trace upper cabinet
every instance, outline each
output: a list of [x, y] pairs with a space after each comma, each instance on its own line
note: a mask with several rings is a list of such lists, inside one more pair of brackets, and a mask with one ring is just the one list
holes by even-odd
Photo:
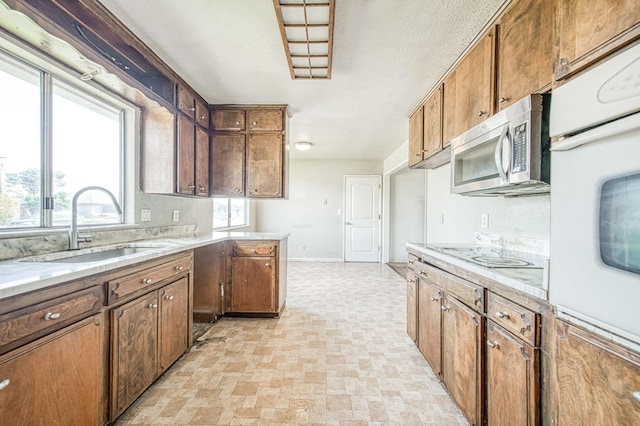
[[532, 93], [540, 93], [550, 89], [553, 78], [553, 64], [555, 59], [554, 46], [554, 29], [556, 4], [557, 0], [516, 0], [509, 7], [499, 20], [498, 32], [497, 75], [497, 108], [501, 110], [516, 101]]
[[229, 197], [244, 196], [254, 198], [286, 198], [287, 182], [288, 153], [287, 132], [288, 118], [286, 105], [252, 105], [248, 106], [236, 105], [213, 106], [211, 113], [211, 121], [214, 132], [212, 137], [210, 167], [211, 172], [210, 185], [212, 196]]
[[448, 152], [443, 152], [442, 135], [442, 87], [438, 87], [425, 101], [425, 102], [410, 118], [409, 141], [410, 158], [409, 159], [409, 167], [419, 168], [428, 168], [443, 164], [448, 156]]
[[587, 2], [578, 0], [557, 0], [557, 20], [558, 54], [555, 75], [556, 79], [562, 79], [592, 64], [602, 57], [640, 37], [640, 10], [637, 0], [591, 0]]
[[424, 107], [420, 106], [409, 118], [409, 167], [413, 167], [419, 163], [424, 159], [423, 154], [424, 154], [423, 149], [423, 121]]

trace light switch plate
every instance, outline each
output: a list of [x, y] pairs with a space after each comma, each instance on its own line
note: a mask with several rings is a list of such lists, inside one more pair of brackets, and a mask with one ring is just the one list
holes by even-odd
[[179, 210], [173, 210], [172, 217], [173, 222], [178, 222], [179, 220]]
[[140, 218], [141, 222], [146, 222], [151, 221], [151, 210], [149, 209], [141, 209], [140, 214]]

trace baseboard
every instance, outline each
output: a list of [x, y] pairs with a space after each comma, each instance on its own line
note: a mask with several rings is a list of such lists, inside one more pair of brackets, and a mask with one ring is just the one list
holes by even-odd
[[293, 262], [329, 262], [336, 263], [334, 262], [344, 263], [344, 260], [341, 258], [288, 258], [288, 261]]

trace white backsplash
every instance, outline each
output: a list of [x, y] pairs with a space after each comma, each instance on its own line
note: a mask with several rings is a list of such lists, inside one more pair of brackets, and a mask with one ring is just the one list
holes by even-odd
[[[134, 241], [158, 238], [173, 237], [196, 234], [197, 230], [197, 225], [179, 225], [175, 226], [140, 227], [106, 230], [92, 230], [92, 243], [82, 243], [82, 247], [92, 247]], [[0, 239], [0, 260], [6, 260], [67, 250], [69, 245], [69, 238], [67, 232], [58, 232], [53, 234]]]
[[486, 245], [503, 249], [523, 252], [535, 254], [540, 256], [549, 257], [549, 239], [540, 239], [515, 235], [503, 235], [475, 232], [475, 241], [479, 244]]

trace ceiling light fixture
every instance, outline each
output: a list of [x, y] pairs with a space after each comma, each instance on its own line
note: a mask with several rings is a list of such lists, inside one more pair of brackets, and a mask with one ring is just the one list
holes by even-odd
[[297, 150], [304, 151], [311, 149], [312, 145], [312, 143], [304, 141], [299, 141], [301, 142], [296, 142], [294, 145]]
[[332, 52], [335, 0], [273, 0], [292, 79], [331, 79]]

